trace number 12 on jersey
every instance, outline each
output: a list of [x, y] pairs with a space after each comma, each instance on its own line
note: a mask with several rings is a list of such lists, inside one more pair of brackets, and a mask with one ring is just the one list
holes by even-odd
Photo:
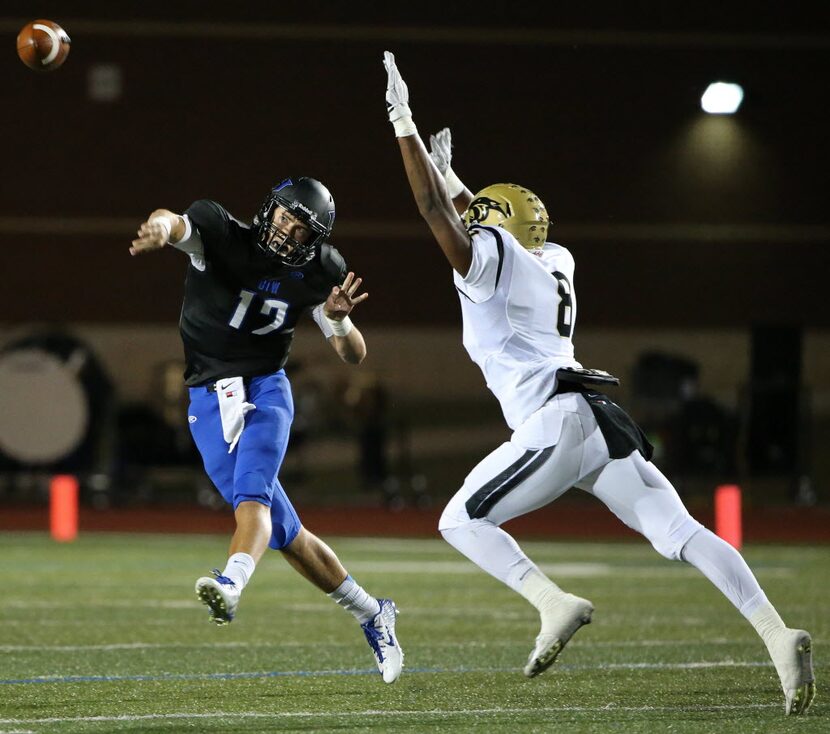
[[[277, 299], [265, 299], [259, 312], [266, 316], [272, 316], [272, 322], [251, 332], [257, 335], [263, 335], [279, 329], [285, 320], [289, 304], [285, 301]], [[241, 289], [239, 296], [239, 302], [229, 322], [231, 328], [240, 329], [256, 293], [246, 289]]]

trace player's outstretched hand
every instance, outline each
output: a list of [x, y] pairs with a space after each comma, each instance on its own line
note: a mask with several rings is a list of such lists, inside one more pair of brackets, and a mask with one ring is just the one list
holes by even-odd
[[368, 298], [369, 294], [364, 293], [354, 296], [362, 282], [362, 278], [356, 277], [353, 272], [349, 272], [341, 286], [334, 286], [325, 303], [323, 310], [326, 317], [339, 321], [348, 316], [354, 307]]
[[408, 88], [397, 69], [394, 54], [385, 50], [383, 62], [387, 72], [386, 102], [390, 122], [394, 122], [403, 117], [411, 117], [411, 111], [408, 105], [409, 99]]
[[129, 251], [133, 256], [163, 248], [168, 242], [170, 234], [170, 227], [166, 220], [158, 217], [152, 217], [148, 220], [141, 224], [137, 232], [137, 238], [132, 241]]
[[452, 152], [452, 145], [450, 128], [446, 127], [430, 137], [430, 156], [441, 174], [445, 175], [451, 166]]

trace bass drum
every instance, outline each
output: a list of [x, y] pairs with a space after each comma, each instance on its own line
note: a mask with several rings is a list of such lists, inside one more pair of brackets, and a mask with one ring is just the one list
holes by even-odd
[[0, 450], [6, 463], [18, 467], [36, 467], [69, 470], [87, 470], [92, 468], [96, 438], [102, 410], [111, 392], [109, 382], [89, 348], [73, 337], [62, 335], [34, 336], [17, 341], [0, 351]]

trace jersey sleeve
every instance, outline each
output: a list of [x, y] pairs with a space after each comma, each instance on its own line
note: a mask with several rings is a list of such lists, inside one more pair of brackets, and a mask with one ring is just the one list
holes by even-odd
[[505, 254], [504, 237], [510, 235], [493, 227], [473, 226], [469, 231], [471, 237], [472, 261], [468, 273], [463, 277], [456, 278], [456, 285], [460, 291], [472, 301], [478, 303], [488, 300], [494, 294], [500, 280]]
[[194, 227], [204, 247], [204, 252], [208, 258], [213, 255], [222, 255], [227, 249], [231, 240], [229, 236], [231, 225], [233, 220], [229, 213], [220, 205], [214, 201], [204, 199], [193, 202], [184, 213]]
[[348, 271], [346, 263], [343, 257], [337, 249], [327, 243], [323, 243], [321, 250], [321, 264], [326, 277], [329, 282], [329, 287], [339, 285], [343, 282]]
[[205, 271], [206, 267], [204, 253], [204, 246], [198, 232], [192, 224], [187, 214], [183, 214], [182, 219], [185, 225], [185, 232], [181, 240], [175, 243], [170, 243], [172, 247], [187, 254], [189, 257], [194, 268], [201, 272]]

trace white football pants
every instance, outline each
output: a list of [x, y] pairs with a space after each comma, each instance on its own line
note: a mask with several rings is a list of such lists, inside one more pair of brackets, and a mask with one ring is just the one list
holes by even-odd
[[636, 450], [624, 459], [610, 459], [605, 440], [587, 402], [577, 392], [555, 396], [516, 430], [509, 441], [500, 446], [475, 467], [444, 510], [438, 528], [449, 543], [484, 570], [519, 593], [523, 579], [534, 565], [511, 536], [497, 526], [552, 502], [572, 487], [583, 489], [601, 500], [623, 523], [645, 536], [660, 554], [672, 560], [684, 560], [697, 567], [748, 619], [767, 599], [741, 554], [691, 517], [669, 480]]
[[578, 393], [567, 393], [554, 397], [515, 431], [509, 442], [504, 443], [476, 466], [466, 478], [462, 487], [449, 502], [440, 519], [439, 530], [443, 532], [480, 519], [498, 525], [548, 504], [574, 486], [595, 495], [625, 524], [644, 535], [659, 553], [670, 559], [678, 559], [681, 550], [690, 537], [702, 527], [691, 517], [672, 485], [658, 469], [636, 450], [625, 459], [611, 460], [603, 437], [589, 405]]

